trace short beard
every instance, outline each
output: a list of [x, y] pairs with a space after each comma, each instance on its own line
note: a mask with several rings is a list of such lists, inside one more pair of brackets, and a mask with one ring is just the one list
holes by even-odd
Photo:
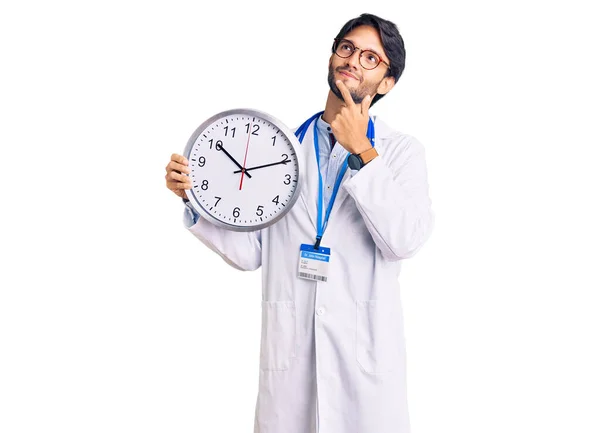
[[[371, 89], [366, 85], [363, 89], [348, 89], [353, 100], [354, 104], [361, 104], [365, 97], [370, 93], [374, 93], [377, 88], [378, 84]], [[336, 84], [334, 78], [334, 73], [332, 65], [329, 65], [328, 82], [329, 86], [334, 95], [344, 102], [344, 98]], [[369, 92], [371, 90], [374, 92]]]

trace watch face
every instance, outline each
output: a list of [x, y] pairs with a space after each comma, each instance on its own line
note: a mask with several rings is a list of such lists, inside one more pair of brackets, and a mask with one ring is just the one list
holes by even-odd
[[239, 231], [258, 230], [274, 223], [286, 214], [295, 202], [299, 192], [300, 168], [296, 150], [300, 144], [294, 134], [281, 122], [268, 114], [248, 109], [238, 109], [223, 112], [211, 117], [198, 128], [191, 137], [184, 153], [190, 164], [192, 188], [186, 192], [191, 204], [211, 221], [220, 226]]
[[348, 157], [348, 167], [353, 170], [358, 170], [363, 166], [362, 161], [359, 156], [354, 154], [350, 154]]

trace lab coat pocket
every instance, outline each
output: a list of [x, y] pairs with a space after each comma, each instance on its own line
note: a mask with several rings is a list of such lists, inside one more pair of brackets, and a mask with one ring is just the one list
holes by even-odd
[[391, 371], [395, 361], [394, 357], [393, 330], [392, 310], [384, 301], [368, 300], [366, 301], [357, 301], [356, 351], [357, 361], [363, 371], [370, 374], [382, 374]]
[[262, 324], [260, 366], [262, 370], [288, 370], [290, 365], [290, 359], [295, 356], [296, 327], [295, 306], [294, 302], [282, 301], [262, 301]]

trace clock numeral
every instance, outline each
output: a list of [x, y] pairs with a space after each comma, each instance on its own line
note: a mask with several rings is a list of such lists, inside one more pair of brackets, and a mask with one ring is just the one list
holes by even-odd
[[233, 216], [236, 218], [238, 218], [240, 214], [240, 209], [241, 208], [237, 207], [235, 208], [234, 208], [233, 212]]
[[284, 184], [289, 185], [291, 182], [291, 176], [290, 174], [286, 174], [285, 177], [286, 179], [284, 180]]
[[271, 201], [274, 203], [278, 205], [279, 203], [279, 195], [278, 195]]
[[[216, 150], [221, 152], [223, 143], [221, 140], [217, 140], [215, 144]], [[213, 139], [210, 139], [209, 141], [210, 145], [210, 149], [212, 149], [213, 143]]]
[[214, 206], [217, 206], [219, 202], [221, 199], [221, 197], [215, 196], [215, 200], [216, 198], [217, 200]]
[[276, 136], [274, 136], [270, 138], [273, 140], [273, 146], [275, 146], [276, 138]]
[[263, 214], [263, 206], [261, 205], [259, 205], [256, 212], [257, 216], [262, 216]]
[[[258, 132], [260, 128], [258, 124], [254, 124], [253, 127], [252, 135], [258, 135]], [[246, 123], [248, 124], [245, 124], [246, 128], [246, 133], [250, 132], [249, 131], [250, 125], [250, 123]]]
[[202, 184], [201, 185], [201, 189], [203, 190], [207, 190], [208, 188], [208, 180], [203, 180]]
[[[233, 139], [235, 136], [235, 132], [236, 128], [234, 127], [235, 128], [231, 128], [232, 136]], [[224, 127], [225, 131], [225, 136], [229, 135], [228, 134], [229, 127], [227, 126]]]
[[283, 163], [287, 163], [285, 162], [289, 161], [289, 156], [286, 154], [282, 154], [282, 157], [285, 159], [281, 162]]
[[198, 164], [200, 167], [204, 167], [206, 161], [205, 157], [200, 157], [199, 160]]

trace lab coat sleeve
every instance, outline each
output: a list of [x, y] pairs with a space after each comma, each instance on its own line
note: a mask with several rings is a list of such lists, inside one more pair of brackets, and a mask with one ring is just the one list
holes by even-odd
[[392, 261], [413, 257], [429, 237], [433, 228], [434, 218], [429, 192], [424, 146], [412, 136], [402, 135], [389, 143], [389, 156], [379, 155], [360, 170], [343, 184], [349, 194], [353, 199], [376, 245], [387, 260]]
[[260, 230], [251, 232], [237, 232], [229, 230], [216, 226], [194, 211], [188, 203], [184, 211], [183, 221], [184, 225], [192, 234], [209, 248], [220, 256], [228, 264], [238, 270], [249, 271], [257, 269], [261, 266], [261, 234]]

